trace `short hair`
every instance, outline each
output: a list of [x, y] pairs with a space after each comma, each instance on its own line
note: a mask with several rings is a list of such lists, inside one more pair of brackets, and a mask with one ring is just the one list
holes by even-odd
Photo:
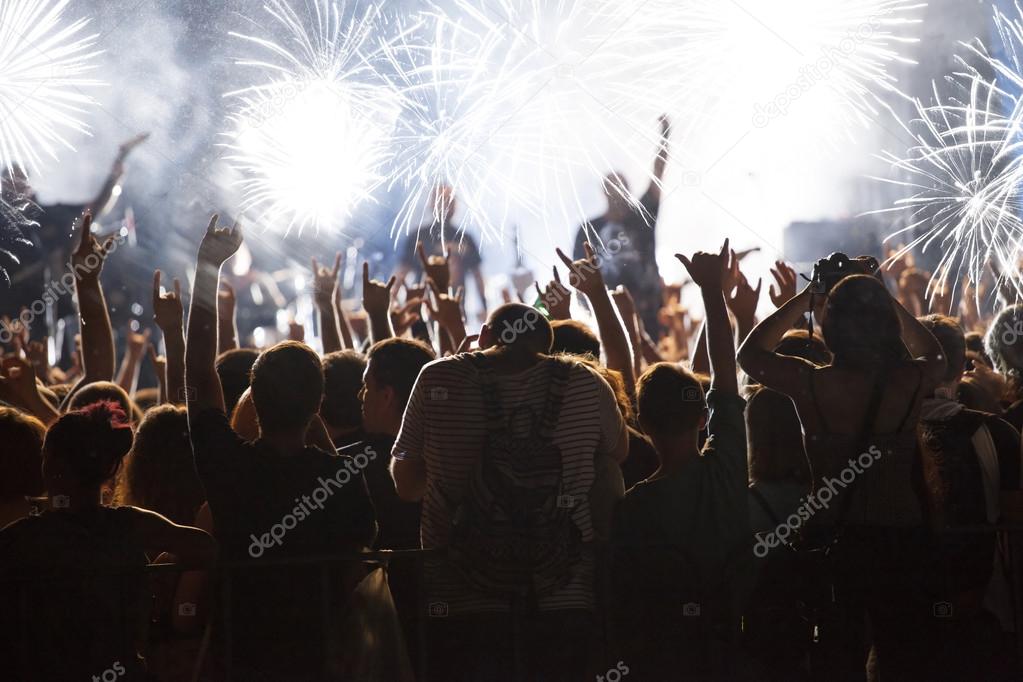
[[148, 387], [137, 390], [134, 395], [134, 401], [136, 405], [143, 414], [143, 419], [146, 412], [160, 404], [160, 392], [159, 388], [153, 387]]
[[29, 495], [41, 495], [44, 489], [41, 465], [41, 453], [46, 432], [46, 428], [41, 421], [12, 407], [0, 406], [0, 440], [3, 444], [3, 453], [0, 457], [0, 500]]
[[195, 470], [189, 437], [186, 411], [183, 407], [166, 404], [149, 409], [136, 429], [134, 442], [118, 481], [117, 500], [122, 503], [143, 507], [157, 512], [182, 525], [194, 525], [195, 516], [205, 499], [203, 488]]
[[1008, 307], [1001, 311], [990, 325], [985, 338], [985, 343], [987, 354], [996, 370], [1003, 375], [1017, 379], [1023, 378], [1023, 329], [1023, 305], [1016, 304]]
[[369, 350], [367, 357], [372, 363], [370, 367], [374, 379], [380, 384], [391, 388], [395, 393], [399, 405], [406, 405], [410, 397], [415, 383], [423, 366], [436, 359], [434, 351], [423, 342], [409, 339], [391, 338], [376, 343]]
[[637, 400], [639, 420], [645, 431], [657, 433], [680, 433], [697, 427], [705, 409], [704, 391], [698, 376], [675, 363], [661, 362], [651, 366], [642, 374], [637, 382]]
[[520, 303], [507, 303], [499, 307], [491, 313], [487, 321], [487, 325], [498, 345], [525, 352], [537, 354], [545, 354], [550, 353], [554, 338], [550, 322], [539, 309]]
[[81, 409], [98, 402], [115, 402], [129, 419], [131, 423], [136, 424], [142, 419], [142, 412], [122, 387], [115, 383], [108, 381], [96, 381], [85, 386], [72, 395], [68, 409], [73, 410]]
[[966, 343], [964, 331], [955, 319], [945, 315], [937, 314], [931, 314], [918, 318], [922, 325], [927, 328], [939, 343], [946, 360], [946, 369], [941, 381], [946, 383], [957, 380], [965, 370], [966, 358]]
[[[257, 350], [249, 348], [235, 348], [223, 352], [217, 357], [215, 367], [222, 386], [227, 414], [231, 413], [244, 392], [250, 386], [251, 370], [259, 355]], [[172, 401], [179, 402], [174, 396], [169, 396]]]
[[318, 411], [323, 399], [324, 379], [319, 357], [313, 350], [304, 344], [294, 341], [283, 341], [262, 352], [252, 367], [251, 378], [251, 390], [254, 406], [262, 433], [305, 429], [312, 418]]
[[362, 385], [363, 374], [367, 364], [364, 356], [357, 351], [348, 349], [329, 353], [322, 358], [321, 362], [324, 378], [324, 398], [320, 410], [320, 415], [329, 426], [336, 428], [355, 428], [361, 425], [361, 402], [359, 396]]
[[126, 414], [115, 401], [100, 401], [66, 413], [50, 426], [45, 438], [43, 449], [45, 457], [63, 461], [80, 484], [87, 487], [98, 487], [116, 473], [124, 456], [133, 444], [133, 433]]
[[599, 338], [587, 325], [580, 321], [570, 319], [568, 320], [555, 320], [551, 322], [553, 337], [552, 353], [570, 353], [574, 355], [589, 355], [595, 358], [600, 358], [601, 352], [601, 343]]

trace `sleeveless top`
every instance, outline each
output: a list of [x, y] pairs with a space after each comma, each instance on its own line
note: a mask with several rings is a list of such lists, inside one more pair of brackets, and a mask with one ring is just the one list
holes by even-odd
[[898, 527], [913, 527], [923, 524], [923, 510], [918, 494], [920, 476], [917, 451], [916, 422], [910, 422], [923, 381], [921, 369], [916, 388], [896, 429], [888, 432], [873, 431], [874, 423], [867, 434], [839, 434], [831, 431], [816, 396], [812, 372], [809, 376], [809, 387], [821, 429], [818, 433], [806, 437], [806, 448], [814, 469], [814, 507], [813, 523], [823, 525], [835, 524]]

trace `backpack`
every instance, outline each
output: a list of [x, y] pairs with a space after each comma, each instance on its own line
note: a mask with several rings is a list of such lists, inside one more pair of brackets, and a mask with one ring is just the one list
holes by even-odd
[[972, 441], [973, 434], [984, 425], [986, 415], [972, 410], [965, 410], [947, 419], [920, 420], [919, 443], [925, 471], [929, 519], [940, 564], [943, 568], [942, 585], [952, 595], [985, 588], [991, 575], [996, 546], [994, 527], [990, 533], [956, 532], [956, 528], [971, 527], [975, 529], [989, 525], [982, 467]]
[[[552, 440], [559, 415], [570, 368], [568, 363], [550, 360], [551, 376], [545, 407], [539, 416], [525, 406], [517, 406], [506, 420], [502, 411], [496, 379], [486, 357], [478, 352], [470, 356], [479, 374], [488, 419], [487, 436], [470, 476], [467, 493], [454, 510], [448, 556], [453, 566], [473, 588], [485, 594], [511, 599], [526, 598], [531, 600], [555, 592], [568, 583], [581, 555], [581, 534], [572, 517], [576, 500], [563, 494], [562, 453]], [[509, 430], [524, 413], [532, 425], [527, 434], [518, 436]]]

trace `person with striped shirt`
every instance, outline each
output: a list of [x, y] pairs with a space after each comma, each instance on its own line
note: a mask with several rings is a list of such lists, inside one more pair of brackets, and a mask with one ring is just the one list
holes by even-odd
[[[539, 596], [525, 615], [506, 599], [477, 591], [449, 561], [439, 558], [426, 564], [429, 626], [430, 679], [456, 680], [505, 679], [512, 670], [528, 671], [528, 679], [580, 679], [594, 631], [594, 558], [586, 543], [595, 539], [591, 497], [598, 476], [597, 455], [607, 455], [621, 463], [628, 453], [628, 433], [609, 384], [585, 364], [548, 356], [554, 337], [548, 320], [533, 307], [511, 302], [494, 311], [480, 332], [481, 353], [455, 355], [425, 365], [413, 390], [393, 452], [392, 472], [399, 497], [408, 500], [422, 500], [422, 547], [447, 548], [452, 540], [455, 512], [468, 493], [472, 472], [484, 453], [488, 435], [488, 417], [483, 366], [494, 381], [506, 427], [511, 433], [529, 431], [531, 419], [542, 419], [552, 379], [563, 364], [564, 390], [550, 439], [562, 456], [561, 495], [573, 501], [570, 514], [584, 548], [566, 583], [561, 588]], [[522, 647], [513, 651], [513, 641]]]

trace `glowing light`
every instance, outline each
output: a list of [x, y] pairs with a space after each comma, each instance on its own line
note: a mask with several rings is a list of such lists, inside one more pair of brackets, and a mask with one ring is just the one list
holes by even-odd
[[74, 134], [88, 134], [88, 128], [83, 119], [86, 109], [95, 102], [85, 91], [101, 83], [86, 76], [96, 67], [95, 35], [86, 35], [87, 19], [68, 21], [64, 15], [69, 0], [4, 0], [0, 5], [0, 278], [6, 283], [10, 282], [6, 266], [20, 261], [10, 249], [19, 244], [27, 244], [20, 229], [31, 222], [25, 217], [26, 200], [18, 183], [10, 180], [26, 173], [39, 173], [47, 160], [56, 160], [60, 149], [74, 150], [69, 138]]
[[[923, 250], [933, 246], [941, 249], [941, 258], [930, 283], [929, 293], [950, 283], [955, 287], [963, 276], [974, 285], [982, 280], [989, 263], [996, 267], [1001, 280], [1023, 294], [1023, 279], [1019, 266], [1023, 236], [1023, 175], [1023, 103], [1017, 94], [1023, 87], [1019, 59], [1023, 45], [1023, 15], [1017, 5], [1017, 18], [1011, 18], [995, 9], [995, 21], [1009, 61], [992, 58], [980, 41], [965, 46], [988, 63], [996, 77], [988, 77], [959, 58], [963, 70], [948, 80], [959, 92], [943, 101], [934, 87], [934, 105], [916, 104], [916, 118], [903, 126], [917, 142], [905, 155], [885, 154], [899, 178], [878, 178], [913, 192], [882, 212], [908, 212], [907, 224], [889, 237], [891, 241], [905, 234], [916, 235], [896, 257], [919, 245]], [[1013, 93], [1004, 87], [1007, 80], [1013, 85]]]
[[5, 0], [0, 6], [0, 165], [9, 171], [18, 166], [30, 173], [37, 173], [43, 166], [44, 156], [56, 161], [59, 148], [74, 150], [68, 136], [73, 133], [89, 134], [82, 116], [95, 100], [83, 91], [101, 83], [85, 76], [96, 68], [95, 57], [101, 52], [93, 49], [97, 36], [85, 34], [89, 19], [67, 20], [64, 15], [69, 0]]
[[379, 9], [373, 4], [360, 15], [350, 15], [344, 5], [321, 0], [312, 1], [314, 23], [310, 30], [284, 0], [273, 0], [264, 7], [276, 26], [287, 31], [287, 40], [279, 43], [259, 37], [232, 34], [257, 47], [263, 58], [237, 61], [240, 66], [257, 70], [263, 82], [226, 94], [238, 103], [229, 137], [227, 160], [243, 176], [239, 183], [243, 195], [242, 212], [265, 227], [284, 230], [343, 226], [354, 208], [384, 180], [379, 168], [387, 157], [387, 149], [398, 104], [397, 97], [374, 67], [375, 42], [381, 30]]
[[[585, 220], [587, 213], [578, 188], [600, 188], [602, 177], [622, 162], [648, 169], [656, 145], [659, 108], [652, 83], [643, 76], [647, 52], [629, 17], [643, 3], [594, 0], [543, 2], [536, 0], [459, 1], [453, 14], [428, 14], [421, 29], [388, 53], [408, 102], [396, 131], [396, 169], [389, 184], [404, 188], [407, 197], [394, 224], [394, 238], [431, 221], [430, 198], [438, 184], [450, 185], [463, 212], [461, 223], [480, 226], [485, 238], [500, 240], [509, 225], [532, 221], [562, 229]], [[636, 202], [635, 195], [623, 189], [627, 199]]]

